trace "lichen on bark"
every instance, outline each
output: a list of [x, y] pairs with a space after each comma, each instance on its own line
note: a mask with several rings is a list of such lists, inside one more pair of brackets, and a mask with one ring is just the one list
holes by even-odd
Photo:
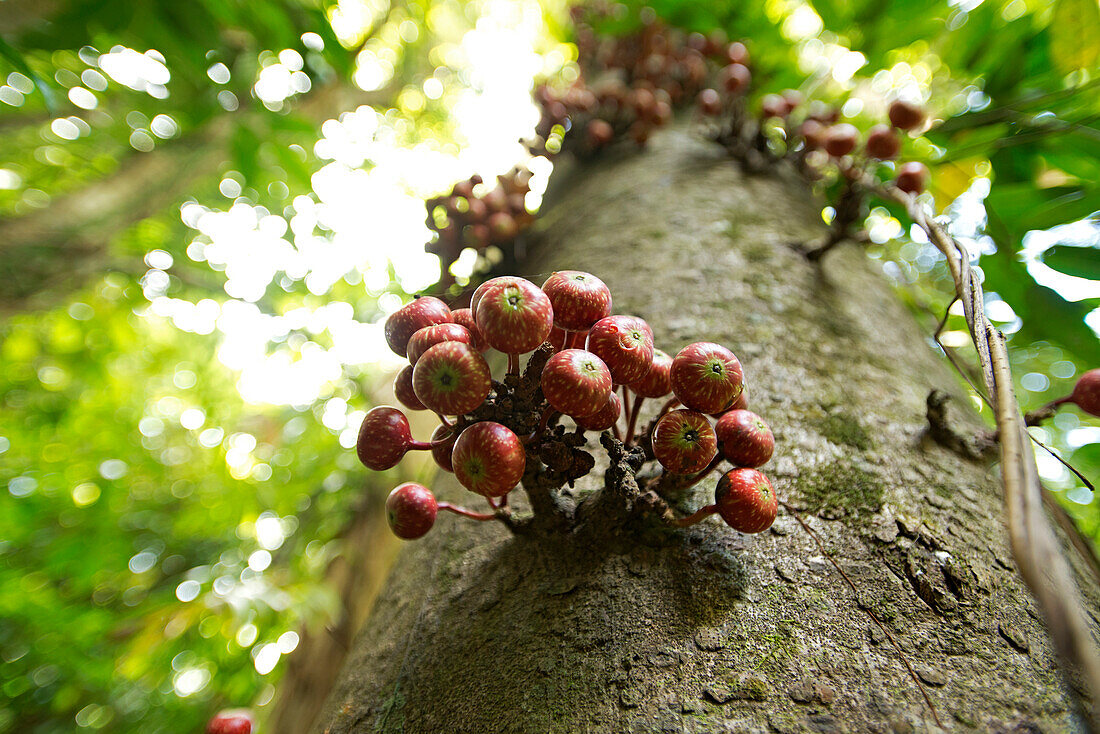
[[[646, 317], [665, 352], [702, 339], [728, 345], [744, 362], [753, 410], [766, 417], [776, 434], [776, 457], [764, 469], [858, 589], [854, 593], [792, 517], [782, 512], [771, 532], [742, 536], [712, 518], [688, 530], [646, 532], [634, 524], [607, 526], [601, 534], [542, 534], [515, 538], [504, 529], [445, 518], [426, 538], [405, 547], [316, 727], [317, 732], [580, 732], [925, 731], [933, 721], [916, 683], [869, 611], [879, 617], [899, 644], [946, 726], [987, 730], [1026, 724], [1057, 732], [1074, 726], [1041, 622], [1009, 558], [994, 471], [924, 440], [925, 395], [957, 384], [881, 276], [855, 248], [839, 248], [815, 265], [788, 244], [822, 237], [820, 209], [802, 182], [782, 171], [746, 177], [713, 145], [699, 141], [682, 124], [654, 137], [649, 151], [636, 155], [610, 153], [557, 183], [527, 275], [538, 281], [555, 269], [585, 269], [605, 279], [615, 296], [615, 311]], [[446, 500], [469, 496], [448, 475], [432, 487]], [[715, 481], [695, 487], [680, 504], [698, 508]], [[831, 423], [828, 416], [854, 419], [862, 434]], [[600, 482], [596, 476], [567, 493], [583, 496]]]

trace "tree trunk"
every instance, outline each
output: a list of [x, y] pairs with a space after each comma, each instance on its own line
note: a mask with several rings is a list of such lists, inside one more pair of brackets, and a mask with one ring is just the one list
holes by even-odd
[[[642, 315], [653, 327], [658, 345], [672, 354], [690, 341], [709, 340], [730, 346], [745, 365], [751, 408], [765, 416], [776, 433], [776, 456], [764, 469], [828, 552], [784, 509], [772, 530], [758, 536], [739, 535], [714, 518], [686, 531], [612, 534], [595, 540], [512, 537], [503, 527], [442, 516], [429, 536], [404, 547], [315, 730], [319, 732], [578, 732], [927, 731], [937, 722], [951, 729], [1066, 731], [1076, 726], [1038, 613], [1013, 567], [1002, 523], [998, 480], [990, 466], [960, 457], [927, 438], [924, 418], [927, 393], [959, 385], [869, 259], [852, 247], [840, 247], [816, 266], [789, 245], [823, 237], [820, 208], [801, 181], [782, 172], [749, 178], [713, 146], [677, 127], [657, 136], [643, 155], [606, 156], [572, 175], [540, 223], [544, 237], [528, 268], [537, 283], [555, 267], [589, 270], [607, 281], [615, 297], [615, 312]], [[443, 498], [478, 505], [449, 475], [433, 487]], [[711, 479], [682, 505], [698, 508], [715, 485]]]

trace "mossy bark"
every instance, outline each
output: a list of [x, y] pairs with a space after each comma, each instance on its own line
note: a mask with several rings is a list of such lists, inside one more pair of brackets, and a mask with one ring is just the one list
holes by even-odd
[[[996, 470], [960, 457], [926, 439], [924, 415], [928, 390], [958, 385], [874, 266], [854, 248], [837, 248], [819, 267], [789, 245], [822, 237], [821, 207], [801, 181], [782, 172], [748, 178], [716, 149], [680, 126], [657, 136], [644, 154], [611, 154], [576, 171], [544, 216], [528, 273], [537, 281], [556, 268], [588, 269], [607, 281], [615, 297], [615, 312], [641, 315], [653, 326], [658, 345], [672, 353], [693, 340], [715, 341], [731, 347], [745, 365], [752, 408], [768, 419], [776, 434], [776, 456], [765, 469], [858, 589], [853, 591], [794, 518], [782, 510], [773, 530], [755, 537], [737, 534], [714, 518], [686, 531], [641, 534], [620, 530], [605, 538], [514, 538], [502, 527], [442, 517], [427, 537], [404, 548], [315, 730], [319, 732], [582, 732], [921, 731], [934, 729], [933, 715], [899, 653], [868, 612], [884, 620], [947, 728], [993, 730], [1036, 725], [1044, 731], [1073, 730], [1074, 720], [1037, 612], [1012, 564], [1003, 528]], [[434, 485], [443, 498], [477, 504], [447, 475]], [[711, 479], [683, 500], [684, 509], [698, 507], [715, 484]]]

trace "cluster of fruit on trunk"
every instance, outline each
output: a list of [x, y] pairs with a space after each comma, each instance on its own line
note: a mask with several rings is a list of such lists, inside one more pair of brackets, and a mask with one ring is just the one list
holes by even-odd
[[[485, 498], [494, 512], [481, 513], [439, 501], [421, 484], [407, 483], [394, 488], [387, 501], [388, 522], [396, 535], [406, 539], [420, 538], [432, 528], [438, 511], [446, 510], [477, 520], [497, 519], [531, 461], [538, 461], [537, 443], [551, 422], [565, 415], [582, 431], [610, 431], [628, 447], [638, 441], [678, 489], [694, 484], [726, 461], [734, 466], [718, 482], [714, 504], [673, 523], [684, 526], [716, 512], [733, 528], [750, 534], [768, 529], [776, 517], [777, 499], [768, 478], [756, 468], [769, 461], [775, 444], [772, 432], [761, 418], [748, 410], [742, 365], [729, 349], [706, 341], [689, 344], [672, 357], [654, 347], [653, 331], [641, 317], [612, 314], [612, 295], [605, 283], [590, 273], [559, 270], [540, 287], [523, 278], [507, 276], [489, 279], [474, 291], [469, 308], [452, 309], [435, 297], [419, 297], [389, 316], [384, 329], [390, 349], [411, 361], [394, 380], [395, 397], [409, 410], [431, 410], [442, 421], [428, 442], [414, 440], [406, 414], [394, 407], [379, 405], [366, 414], [358, 435], [357, 456], [369, 470], [390, 470], [410, 450], [429, 450], [440, 468], [453, 473], [464, 488]], [[518, 379], [521, 355], [540, 349], [545, 358], [532, 405], [539, 417], [532, 432], [520, 434], [502, 422], [480, 419], [475, 413], [507, 387], [493, 380], [484, 353], [491, 348], [508, 355], [508, 375]], [[634, 435], [643, 400], [670, 397], [647, 428]]]

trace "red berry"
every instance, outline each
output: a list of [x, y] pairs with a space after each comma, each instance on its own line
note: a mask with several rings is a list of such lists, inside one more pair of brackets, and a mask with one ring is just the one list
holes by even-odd
[[614, 130], [610, 123], [599, 118], [591, 120], [587, 125], [586, 130], [586, 135], [588, 143], [591, 147], [596, 148], [606, 145], [612, 141], [614, 137]]
[[412, 383], [412, 375], [413, 369], [412, 365], [406, 365], [398, 374], [395, 378], [393, 385], [394, 394], [398, 401], [405, 407], [413, 411], [425, 410], [426, 406], [416, 397]]
[[1078, 380], [1070, 397], [1070, 402], [1074, 403], [1083, 411], [1095, 416], [1100, 416], [1100, 367], [1085, 372]]
[[605, 407], [613, 388], [612, 376], [605, 362], [591, 352], [580, 349], [566, 349], [556, 353], [548, 359], [541, 376], [541, 384], [543, 395], [555, 410], [573, 417], [593, 415]]
[[222, 711], [211, 718], [206, 727], [206, 734], [252, 734], [255, 723], [251, 712], [246, 709], [232, 709]]
[[749, 88], [752, 76], [750, 70], [745, 66], [739, 63], [732, 63], [722, 69], [719, 77], [725, 89], [732, 94], [742, 94]]
[[705, 469], [717, 452], [717, 439], [707, 417], [698, 411], [681, 409], [671, 411], [663, 416], [654, 428], [652, 438], [652, 446], [655, 457], [668, 472], [676, 474], [691, 474]]
[[718, 419], [715, 428], [720, 450], [724, 458], [737, 466], [755, 468], [763, 465], [771, 458], [774, 448], [774, 437], [768, 425], [757, 415], [751, 411], [738, 409], [727, 412]]
[[569, 334], [556, 326], [552, 328], [548, 338], [549, 343], [557, 350], [563, 349], [569, 336]]
[[471, 297], [470, 305], [470, 309], [476, 320], [476, 312], [481, 299], [487, 291], [496, 287], [514, 283], [521, 279], [514, 276], [499, 276], [490, 279], [484, 282], [475, 289]]
[[799, 131], [803, 138], [807, 149], [812, 150], [820, 149], [824, 145], [827, 129], [821, 122], [813, 119], [807, 119], [801, 123]]
[[395, 535], [400, 538], [409, 540], [421, 537], [427, 533], [433, 525], [437, 514], [437, 502], [432, 492], [427, 488], [419, 484], [410, 482], [400, 485], [391, 491], [386, 502], [386, 509], [388, 524]]
[[442, 342], [431, 347], [421, 356], [413, 370], [413, 388], [418, 399], [429, 409], [444, 415], [459, 415], [472, 411], [483, 403], [491, 388], [490, 370], [484, 358], [469, 345], [461, 342]]
[[879, 160], [891, 160], [897, 156], [901, 148], [901, 141], [894, 129], [887, 125], [880, 124], [872, 127], [868, 132], [865, 148], [868, 155]]
[[748, 66], [749, 60], [749, 54], [747, 48], [743, 43], [735, 41], [729, 44], [726, 50], [726, 57], [729, 62], [733, 64], [744, 65]]
[[668, 395], [672, 390], [670, 380], [670, 371], [672, 363], [672, 358], [660, 349], [654, 349], [654, 356], [649, 370], [644, 377], [628, 385], [639, 396], [649, 398], [658, 398]]
[[765, 117], [776, 118], [782, 118], [787, 116], [790, 112], [790, 108], [786, 99], [778, 94], [767, 94], [762, 99], [762, 112]]
[[602, 359], [610, 371], [615, 384], [628, 384], [644, 377], [649, 370], [653, 360], [654, 348], [652, 330], [643, 319], [631, 316], [617, 315], [604, 318], [595, 323], [589, 331], [587, 344], [588, 350]]
[[857, 146], [859, 139], [859, 133], [856, 127], [847, 123], [838, 123], [830, 127], [826, 132], [824, 143], [824, 148], [829, 155], [838, 158], [851, 153]]
[[505, 242], [514, 238], [519, 233], [519, 228], [514, 217], [510, 214], [505, 212], [496, 212], [488, 217], [488, 224], [492, 242]]
[[893, 126], [903, 130], [911, 130], [918, 127], [923, 123], [925, 116], [923, 109], [919, 106], [911, 103], [900, 100], [896, 100], [889, 105], [888, 112], [888, 116]]
[[489, 348], [475, 323], [472, 310], [467, 308], [452, 310], [452, 315], [454, 322], [466, 328], [470, 335], [471, 339], [469, 342], [474, 349], [480, 352], [484, 352]]
[[787, 106], [788, 114], [803, 103], [804, 99], [804, 95], [800, 91], [793, 89], [785, 89], [780, 95], [784, 100]]
[[715, 497], [719, 513], [725, 522], [734, 529], [744, 533], [758, 533], [768, 529], [773, 523], [777, 515], [778, 503], [773, 487], [767, 477], [756, 469], [746, 468], [737, 468], [728, 472], [721, 477], [716, 488]]
[[602, 431], [609, 429], [617, 423], [621, 413], [621, 401], [615, 392], [610, 392], [608, 400], [603, 409], [589, 416], [574, 417], [577, 426], [584, 430]]
[[407, 344], [412, 335], [421, 328], [435, 324], [452, 322], [450, 308], [438, 298], [426, 296], [417, 298], [389, 316], [385, 324], [385, 335], [387, 343], [393, 352], [403, 357], [407, 355]]
[[456, 441], [452, 454], [453, 471], [461, 484], [469, 490], [487, 497], [499, 497], [508, 493], [521, 480], [525, 467], [525, 454], [522, 442], [510, 429], [499, 423], [487, 421], [474, 424], [464, 429]]
[[410, 425], [405, 415], [398, 409], [388, 406], [379, 406], [368, 411], [360, 427], [357, 442], [357, 455], [361, 462], [368, 468], [375, 471], [383, 471], [391, 468], [397, 464], [407, 451], [412, 439]]
[[433, 432], [431, 438], [432, 447], [431, 452], [433, 458], [439, 467], [448, 472], [453, 472], [452, 459], [452, 453], [454, 444], [457, 439], [457, 428], [452, 428], [440, 423]]
[[748, 409], [749, 402], [749, 389], [746, 383], [743, 386], [741, 393], [731, 406], [729, 410], [744, 410]]
[[421, 355], [430, 347], [446, 341], [455, 341], [470, 344], [472, 340], [470, 333], [465, 327], [455, 323], [445, 323], [422, 328], [415, 333], [409, 340], [407, 346], [407, 355], [410, 363], [414, 366]]
[[708, 342], [696, 342], [682, 349], [673, 360], [670, 371], [670, 382], [675, 396], [688, 408], [712, 414], [727, 410], [743, 389], [743, 372], [739, 362], [732, 352], [720, 345]]
[[549, 335], [553, 322], [553, 311], [550, 300], [543, 291], [529, 281], [515, 277], [511, 282], [490, 288], [482, 296], [475, 311], [475, 320], [485, 340], [491, 347], [507, 354], [520, 354], [532, 351], [542, 344]]
[[708, 88], [700, 91], [697, 97], [697, 106], [701, 113], [708, 116], [718, 116], [722, 111], [722, 99], [716, 90]]
[[924, 189], [929, 170], [921, 163], [917, 162], [908, 162], [903, 164], [899, 167], [895, 180], [895, 186], [902, 191], [911, 194], [920, 194]]
[[554, 326], [569, 331], [586, 331], [595, 323], [610, 314], [612, 300], [610, 290], [602, 280], [591, 274], [579, 271], [559, 271], [552, 274], [541, 287], [552, 305]]

